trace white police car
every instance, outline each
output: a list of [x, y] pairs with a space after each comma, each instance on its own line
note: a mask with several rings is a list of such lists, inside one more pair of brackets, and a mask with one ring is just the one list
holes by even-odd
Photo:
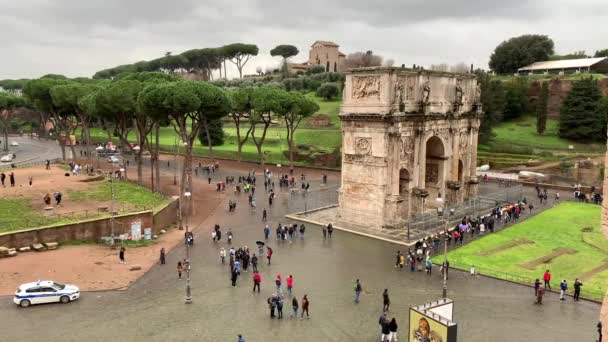
[[80, 294], [79, 288], [76, 286], [68, 284], [63, 284], [52, 281], [39, 281], [30, 283], [22, 284], [16, 291], [14, 299], [14, 303], [24, 308], [34, 304], [50, 303], [57, 302], [66, 303], [79, 298]]

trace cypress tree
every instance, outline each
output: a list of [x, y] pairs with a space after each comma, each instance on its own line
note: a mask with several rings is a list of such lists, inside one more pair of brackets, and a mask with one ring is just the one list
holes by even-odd
[[606, 139], [606, 136], [602, 134], [606, 129], [601, 125], [606, 122], [600, 107], [601, 93], [597, 81], [590, 78], [586, 78], [573, 83], [572, 89], [563, 101], [560, 111], [559, 136], [566, 139], [585, 141], [602, 141]]
[[547, 116], [548, 98], [549, 90], [549, 86], [548, 82], [543, 82], [542, 85], [540, 95], [538, 101], [536, 110], [537, 120], [536, 126], [538, 134], [543, 134], [546, 128]]

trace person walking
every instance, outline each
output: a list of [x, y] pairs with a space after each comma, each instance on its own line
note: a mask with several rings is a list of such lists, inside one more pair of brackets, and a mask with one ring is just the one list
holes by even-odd
[[14, 187], [15, 185], [15, 177], [13, 172], [11, 172], [9, 176], [10, 182], [11, 187]]
[[254, 293], [257, 287], [258, 293], [260, 293], [261, 275], [256, 271], [254, 271], [253, 278], [254, 285], [253, 287], [253, 291]]
[[577, 278], [576, 277], [574, 284], [574, 299], [575, 301], [579, 301], [581, 286], [583, 286], [583, 283]]
[[270, 230], [268, 225], [265, 225], [264, 232], [265, 241], [266, 239], [267, 241], [270, 235]]
[[297, 316], [299, 305], [297, 298], [294, 296], [292, 299], [292, 313], [290, 314], [290, 318], [297, 318]]
[[221, 263], [224, 264], [225, 264], [226, 253], [226, 249], [225, 251], [224, 247], [221, 247], [220, 251], [220, 255]]
[[382, 295], [383, 297], [383, 312], [385, 312], [389, 311], [390, 304], [390, 300], [388, 292], [388, 289], [384, 289], [384, 291]]
[[310, 318], [309, 314], [309, 310], [310, 302], [307, 296], [307, 294], [305, 294], [302, 299], [301, 304], [302, 302], [302, 306], [301, 319], [302, 317], [303, 319], [304, 313], [306, 313], [307, 319]]
[[181, 280], [182, 278], [183, 266], [181, 261], [178, 261], [177, 265], [178, 279]]
[[253, 271], [254, 272], [258, 272], [258, 267], [257, 269], [258, 263], [258, 259], [254, 252], [251, 259], [251, 263]]
[[322, 227], [323, 239], [326, 240], [327, 236], [327, 228], [324, 226]]
[[[381, 332], [380, 338], [381, 336], [381, 341], [384, 341], [384, 327], [389, 324], [387, 317], [386, 312], [383, 312], [380, 316], [378, 322]], [[390, 329], [389, 332], [390, 334]]]
[[270, 317], [272, 320], [275, 316], [275, 307], [276, 303], [275, 298], [276, 295], [272, 295], [271, 297], [268, 297], [267, 302], [269, 306], [270, 312]]
[[278, 294], [277, 299], [277, 313], [278, 319], [282, 319], [283, 317], [283, 298], [281, 294]]
[[398, 326], [395, 318], [393, 317], [390, 322], [389, 325], [389, 330], [390, 332], [388, 341], [393, 342], [397, 342], [397, 332]]
[[542, 304], [542, 300], [545, 292], [545, 288], [543, 287], [539, 287], [539, 289], [537, 291], [536, 299], [535, 304]]
[[232, 287], [236, 287], [236, 283], [238, 278], [238, 273], [235, 267], [231, 271], [231, 285]]
[[535, 293], [535, 298], [538, 294], [538, 289], [540, 288], [541, 284], [539, 279], [537, 278], [535, 281], [534, 285]]
[[238, 338], [237, 342], [246, 342], [244, 338], [243, 338], [241, 334], [238, 334]]
[[28, 178], [29, 187], [32, 187], [33, 182], [33, 178], [34, 177], [30, 176]]
[[329, 237], [331, 240], [333, 231], [333, 226], [330, 222], [327, 227], [328, 238]]
[[545, 290], [546, 288], [551, 289], [550, 283], [551, 277], [551, 275], [549, 270], [546, 270], [546, 271], [543, 276]]
[[267, 249], [266, 256], [268, 260], [268, 265], [271, 265], [271, 260], [273, 252], [271, 248], [269, 247], [267, 247]]
[[281, 293], [281, 287], [282, 281], [280, 273], [279, 275], [278, 273], [275, 279], [275, 284], [277, 289], [277, 293]]
[[286, 280], [287, 289], [289, 297], [292, 297], [293, 281], [293, 276], [290, 274]]
[[265, 208], [263, 210], [262, 217], [262, 221], [265, 222], [267, 221], [267, 212]]
[[360, 295], [362, 290], [362, 287], [359, 279], [356, 279], [356, 282], [354, 287], [355, 295], [354, 301], [355, 303], [359, 303], [360, 299]]
[[301, 224], [299, 230], [300, 235], [300, 239], [303, 240], [304, 238], [305, 229], [306, 229], [304, 224]]
[[384, 292], [382, 292], [382, 301], [383, 305], [382, 307], [382, 311], [386, 312], [389, 308], [391, 305], [391, 301], [389, 297], [388, 296], [388, 289], [384, 289]]
[[6, 175], [3, 171], [1, 174], [0, 172], [0, 180], [3, 187], [5, 187], [5, 183]]
[[390, 321], [389, 323], [386, 319], [382, 324], [381, 328], [382, 330], [382, 337], [381, 341], [385, 342], [389, 342], [390, 334]]
[[160, 264], [163, 265], [166, 263], [166, 255], [165, 248], [161, 248], [160, 253]]
[[119, 259], [121, 264], [124, 264], [125, 262], [125, 248], [123, 247], [121, 247], [119, 253]]
[[564, 278], [560, 284], [560, 300], [563, 301], [565, 300], [564, 296], [567, 291], [568, 288], [566, 280]]
[[597, 325], [598, 333], [598, 342], [602, 342], [602, 323], [600, 320]]

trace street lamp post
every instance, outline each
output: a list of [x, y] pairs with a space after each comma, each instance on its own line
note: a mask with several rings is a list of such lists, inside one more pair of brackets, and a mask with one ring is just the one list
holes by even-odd
[[[190, 272], [191, 268], [190, 253], [190, 244], [188, 243], [189, 229], [189, 216], [191, 208], [190, 198], [191, 198], [189, 174], [184, 170], [183, 175], [183, 182], [184, 193], [182, 193], [180, 188], [179, 211], [179, 229], [183, 229], [182, 222], [183, 224], [183, 217], [182, 210], [184, 197], [187, 204], [185, 208], [186, 216], [185, 228], [186, 230], [185, 234], [186, 250], [186, 287], [185, 304], [192, 304], [191, 285]], [[184, 146], [187, 147], [187, 142], [184, 142]], [[185, 169], [185, 161], [182, 165]], [[176, 151], [178, 146], [176, 143]], [[175, 167], [177, 170], [177, 162]]]
[[449, 209], [449, 214], [448, 211], [448, 206], [447, 199], [445, 202], [440, 196], [437, 199], [438, 202], [444, 202], [444, 207], [437, 207], [438, 216], [445, 218], [444, 234], [445, 232], [444, 241], [444, 251], [443, 274], [443, 280], [442, 293], [443, 299], [447, 299], [447, 274], [448, 270], [447, 269], [448, 265], [447, 252], [447, 238], [449, 223], [451, 215], [453, 215], [455, 211], [453, 208]]
[[177, 136], [175, 139], [175, 143], [174, 166], [174, 185], [177, 185], [177, 157], [178, 151]]
[[[186, 258], [187, 262], [186, 273], [186, 289], [185, 304], [192, 304], [191, 286], [190, 271], [191, 267], [190, 256], [190, 244], [186, 242]], [[186, 211], [186, 236], [188, 236], [189, 230], [188, 222], [190, 207], [190, 202], [191, 192], [187, 189], [184, 195], [187, 199], [188, 204]], [[188, 187], [188, 181], [186, 181], [186, 187]], [[186, 176], [186, 180], [188, 180], [188, 176]]]
[[111, 183], [111, 209], [110, 207], [111, 213], [111, 221], [110, 219], [111, 227], [111, 247], [113, 248], [115, 244], [114, 239], [114, 200], [115, 200], [113, 183], [114, 177], [114, 164], [112, 161], [111, 166], [111, 175], [110, 173], [111, 180], [110, 185]]

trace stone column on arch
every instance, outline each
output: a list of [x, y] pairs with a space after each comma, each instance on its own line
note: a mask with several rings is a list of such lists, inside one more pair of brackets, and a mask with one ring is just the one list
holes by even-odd
[[426, 135], [422, 131], [418, 137], [419, 141], [419, 146], [417, 159], [418, 161], [418, 168], [419, 172], [418, 177], [418, 188], [425, 189], [426, 185], [425, 179], [426, 175]]

